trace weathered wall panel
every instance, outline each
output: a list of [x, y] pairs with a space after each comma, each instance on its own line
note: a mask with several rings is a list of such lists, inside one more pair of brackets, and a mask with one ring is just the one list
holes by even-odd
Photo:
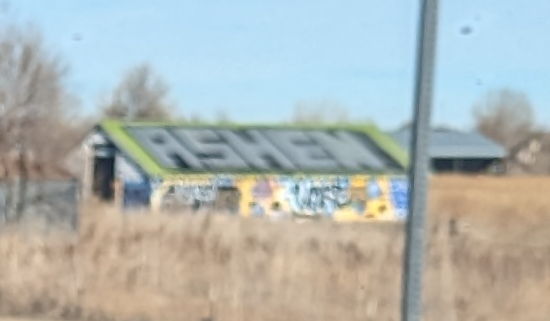
[[407, 214], [407, 178], [396, 176], [370, 176], [366, 175], [344, 176], [310, 176], [258, 175], [192, 176], [190, 175], [164, 182], [160, 187], [153, 191], [152, 205], [154, 209], [173, 212], [194, 210], [208, 208], [220, 210], [226, 210], [245, 217], [277, 215], [281, 212], [300, 216], [327, 216], [339, 221], [348, 220], [383, 219], [394, 220], [404, 218]]

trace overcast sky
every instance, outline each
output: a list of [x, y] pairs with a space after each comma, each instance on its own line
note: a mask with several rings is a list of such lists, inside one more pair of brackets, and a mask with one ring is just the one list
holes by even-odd
[[[300, 1], [280, 0], [265, 1], [251, 0], [230, 1], [214, 0], [187, 1], [175, 0], [11, 0], [7, 13], [12, 20], [32, 22], [41, 30], [49, 47], [71, 66], [70, 87], [80, 97], [87, 111], [93, 111], [99, 96], [113, 88], [125, 70], [138, 63], [149, 61], [171, 86], [171, 98], [178, 103], [180, 115], [197, 113], [210, 118], [223, 108], [235, 120], [246, 122], [271, 122], [289, 119], [296, 102], [330, 101], [347, 107], [352, 118], [372, 119], [382, 127], [390, 129], [410, 118], [418, 1], [404, 0], [304, 0]], [[541, 123], [550, 123], [550, 18], [550, 0], [441, 0], [434, 123], [466, 127], [472, 124], [471, 107], [488, 90], [505, 86], [525, 92], [531, 100]], [[466, 25], [472, 33], [460, 33]]]

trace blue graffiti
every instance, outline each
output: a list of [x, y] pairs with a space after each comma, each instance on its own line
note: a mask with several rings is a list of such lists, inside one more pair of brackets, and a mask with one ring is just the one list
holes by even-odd
[[370, 199], [374, 199], [378, 198], [382, 196], [382, 189], [380, 186], [378, 181], [374, 178], [370, 178], [368, 183], [367, 186], [367, 194], [369, 198]]
[[409, 190], [408, 184], [408, 180], [405, 178], [392, 178], [390, 181], [390, 194], [392, 202], [396, 210], [396, 216], [401, 219], [406, 218], [408, 214], [409, 210], [408, 205], [408, 188]]
[[289, 180], [286, 184], [287, 198], [291, 208], [294, 212], [307, 215], [323, 215], [332, 216], [337, 209], [350, 203], [350, 195], [348, 190], [349, 182], [347, 179], [337, 179], [335, 182], [327, 179], [318, 180], [308, 179], [301, 179], [297, 181]]
[[149, 184], [145, 183], [124, 183], [123, 208], [127, 209], [136, 208], [144, 208], [149, 205], [150, 197], [151, 190]]

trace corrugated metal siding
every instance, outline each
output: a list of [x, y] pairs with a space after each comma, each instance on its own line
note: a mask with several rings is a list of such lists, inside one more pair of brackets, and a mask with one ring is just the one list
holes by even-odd
[[[475, 132], [443, 131], [438, 131], [434, 130], [431, 132], [430, 153], [431, 158], [504, 158], [507, 154], [505, 148], [492, 141], [480, 134]], [[410, 144], [411, 134], [409, 129], [390, 134], [403, 148], [408, 149]]]

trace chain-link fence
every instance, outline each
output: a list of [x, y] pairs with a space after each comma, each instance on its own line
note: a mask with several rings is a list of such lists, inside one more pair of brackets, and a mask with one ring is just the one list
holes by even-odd
[[75, 180], [29, 180], [24, 183], [20, 181], [8, 182], [0, 182], [0, 228], [5, 228], [12, 224], [18, 224], [21, 226], [31, 226], [42, 227], [48, 230], [54, 228], [63, 228], [72, 230], [76, 230], [78, 225], [79, 193], [79, 183]]

